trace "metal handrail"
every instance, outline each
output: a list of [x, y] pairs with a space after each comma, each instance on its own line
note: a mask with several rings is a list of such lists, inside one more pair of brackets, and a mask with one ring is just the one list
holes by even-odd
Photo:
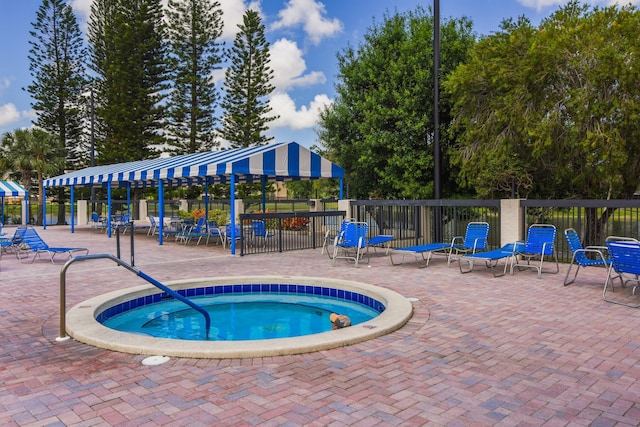
[[133, 266], [110, 254], [89, 254], [91, 255], [77, 256], [69, 259], [62, 268], [60, 274], [60, 336], [56, 339], [60, 341], [68, 338], [66, 331], [66, 271], [74, 262], [95, 259], [109, 259], [121, 266], [134, 273], [140, 277], [168, 294], [174, 298], [183, 302], [199, 312], [203, 315], [205, 319], [206, 339], [208, 339], [211, 325], [211, 321], [209, 313], [204, 309], [187, 298], [149, 276]]

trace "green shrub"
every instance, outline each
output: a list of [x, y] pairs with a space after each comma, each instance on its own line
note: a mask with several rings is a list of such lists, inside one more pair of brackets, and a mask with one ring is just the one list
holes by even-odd
[[209, 211], [208, 218], [209, 221], [215, 221], [218, 225], [219, 226], [225, 226], [229, 221], [229, 213], [221, 209], [214, 209]]

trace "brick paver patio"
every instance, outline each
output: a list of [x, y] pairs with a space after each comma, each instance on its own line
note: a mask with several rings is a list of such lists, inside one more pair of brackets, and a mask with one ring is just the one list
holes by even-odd
[[[454, 262], [450, 268], [438, 257], [424, 270], [411, 262], [395, 267], [383, 256], [373, 258], [369, 267], [339, 262], [334, 268], [320, 249], [264, 255], [232, 256], [218, 246], [182, 246], [171, 242], [159, 247], [153, 238], [135, 236], [135, 265], [158, 280], [253, 274], [323, 276], [361, 281], [389, 288], [405, 296], [416, 298], [412, 320], [399, 331], [362, 344], [309, 354], [251, 359], [214, 360], [174, 358], [158, 367], [140, 364], [146, 356], [118, 353], [88, 346], [74, 341], [58, 342], [60, 264], [37, 260], [32, 264], [21, 263], [11, 254], [4, 254], [0, 263], [0, 425], [41, 426], [66, 425], [196, 426], [201, 425], [349, 425], [370, 427], [376, 425], [505, 425], [585, 425], [599, 426], [640, 424], [640, 353], [640, 311], [602, 302], [603, 268], [582, 270], [576, 283], [566, 288], [562, 284], [567, 265], [562, 265], [560, 273], [538, 279], [531, 269], [496, 279], [483, 267], [462, 276]], [[140, 279], [107, 260], [74, 264], [67, 275], [68, 307], [97, 294], [143, 283]], [[37, 228], [51, 246], [87, 246], [92, 253], [115, 253], [115, 239], [85, 228], [71, 234], [68, 227]], [[122, 240], [122, 258], [129, 261], [129, 240]]]

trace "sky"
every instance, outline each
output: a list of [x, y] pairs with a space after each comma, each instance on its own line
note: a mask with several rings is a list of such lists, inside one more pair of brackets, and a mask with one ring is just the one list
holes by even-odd
[[[270, 44], [271, 66], [274, 71], [274, 90], [269, 101], [275, 115], [281, 116], [271, 123], [268, 135], [278, 142], [294, 141], [308, 147], [317, 143], [316, 131], [319, 111], [333, 102], [338, 68], [336, 55], [348, 46], [358, 48], [371, 25], [383, 23], [385, 15], [413, 10], [418, 6], [433, 7], [435, 1], [399, 0], [395, 1], [373, 0], [219, 0], [223, 11], [224, 29], [223, 40], [230, 47], [244, 12], [248, 7], [259, 12], [266, 29], [265, 36]], [[32, 83], [28, 59], [30, 32], [42, 0], [0, 0], [0, 135], [21, 128], [31, 127], [36, 116], [31, 107], [32, 100], [25, 88]], [[535, 26], [569, 0], [440, 0], [440, 21], [466, 16], [472, 20], [474, 30], [478, 36], [488, 35], [498, 30], [503, 19], [527, 16]], [[92, 0], [67, 0], [75, 12], [82, 30], [85, 35]], [[583, 2], [595, 6], [606, 6], [613, 3], [628, 4], [628, 0], [593, 0]], [[224, 77], [224, 69], [213, 77], [221, 85]], [[632, 0], [631, 3], [640, 4], [640, 0]]]

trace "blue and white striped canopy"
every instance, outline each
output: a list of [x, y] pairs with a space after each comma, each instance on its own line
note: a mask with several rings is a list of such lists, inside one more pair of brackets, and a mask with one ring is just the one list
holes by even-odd
[[27, 194], [27, 190], [21, 185], [15, 182], [11, 181], [0, 181], [0, 197], [25, 197]]
[[164, 186], [175, 186], [210, 183], [228, 183], [231, 176], [236, 177], [236, 182], [259, 182], [263, 177], [269, 181], [281, 181], [326, 178], [344, 178], [344, 169], [295, 142], [288, 142], [238, 149], [206, 152], [87, 168], [44, 180], [44, 187], [72, 186], [103, 187], [109, 183], [113, 186], [145, 187], [158, 185], [158, 181], [162, 180]]

